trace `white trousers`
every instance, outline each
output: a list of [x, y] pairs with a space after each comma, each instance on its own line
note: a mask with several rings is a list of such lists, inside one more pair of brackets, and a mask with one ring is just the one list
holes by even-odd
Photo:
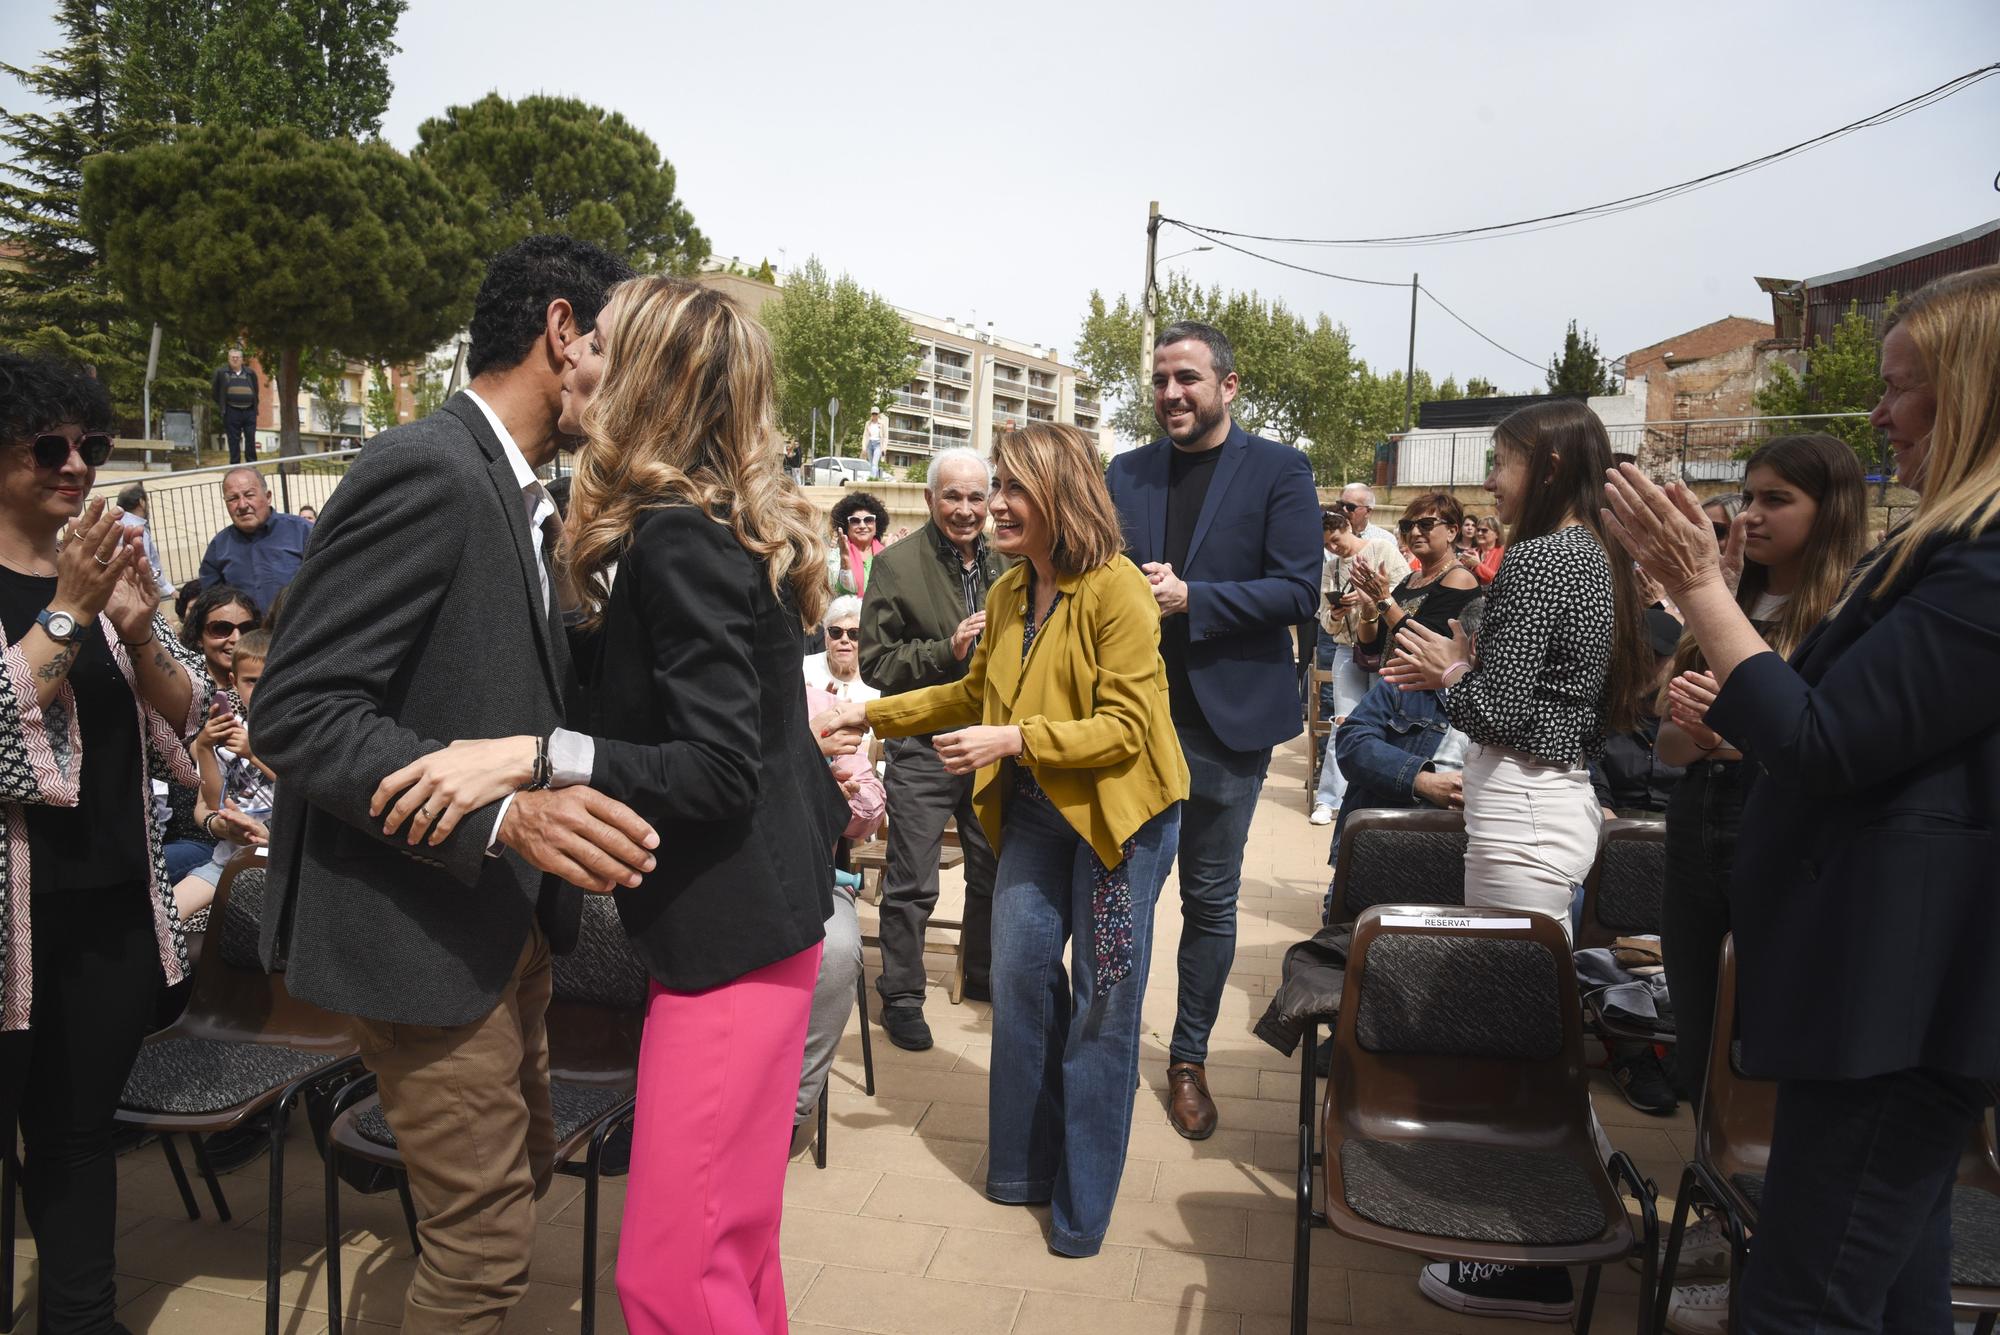
[[1574, 888], [1581, 884], [1596, 859], [1602, 816], [1585, 767], [1560, 768], [1502, 748], [1476, 744], [1468, 750], [1463, 776], [1467, 849], [1465, 864], [1465, 901], [1469, 905], [1540, 913], [1557, 919], [1568, 934]]

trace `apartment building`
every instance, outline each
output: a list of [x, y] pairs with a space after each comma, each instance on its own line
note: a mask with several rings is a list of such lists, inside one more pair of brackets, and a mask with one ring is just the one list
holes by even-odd
[[[888, 393], [880, 405], [886, 424], [885, 467], [899, 470], [918, 465], [940, 450], [960, 445], [989, 453], [993, 442], [1004, 432], [1038, 420], [1074, 424], [1098, 436], [1100, 450], [1108, 454], [1116, 449], [1114, 436], [1105, 425], [1100, 392], [1058, 359], [1054, 348], [1021, 343], [949, 317], [939, 318], [898, 307], [918, 347], [919, 365], [911, 381]], [[756, 317], [779, 292], [778, 287], [735, 273], [718, 271], [699, 274], [696, 280], [724, 292]]]

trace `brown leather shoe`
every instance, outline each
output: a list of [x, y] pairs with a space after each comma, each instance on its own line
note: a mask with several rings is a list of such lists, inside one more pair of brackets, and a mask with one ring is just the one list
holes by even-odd
[[1169, 1087], [1168, 1112], [1173, 1127], [1183, 1137], [1192, 1140], [1203, 1140], [1211, 1136], [1216, 1127], [1218, 1118], [1217, 1109], [1207, 1090], [1204, 1065], [1182, 1062], [1171, 1064], [1168, 1069]]

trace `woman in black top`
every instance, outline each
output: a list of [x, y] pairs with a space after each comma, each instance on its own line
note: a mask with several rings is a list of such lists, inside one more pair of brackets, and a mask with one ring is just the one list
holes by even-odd
[[6, 835], [0, 842], [0, 1126], [19, 1124], [24, 1144], [21, 1195], [37, 1244], [41, 1331], [112, 1331], [116, 1169], [110, 1142], [113, 1112], [163, 985], [180, 982], [187, 962], [153, 813], [152, 782], [176, 761], [188, 782], [195, 778], [182, 741], [205, 715], [210, 690], [196, 660], [170, 641], [139, 530], [119, 527], [115, 508], [84, 500], [110, 449], [111, 404], [99, 382], [50, 361], [0, 353], [0, 619], [7, 646], [0, 658], [0, 790]]
[[1356, 560], [1351, 578], [1356, 589], [1362, 594], [1355, 639], [1358, 654], [1381, 653], [1393, 643], [1395, 633], [1407, 619], [1448, 636], [1452, 621], [1482, 592], [1477, 577], [1458, 562], [1454, 543], [1464, 518], [1461, 504], [1447, 492], [1422, 493], [1410, 502], [1396, 528], [1410, 549], [1413, 571], [1391, 591], [1384, 588], [1381, 573], [1363, 560]]

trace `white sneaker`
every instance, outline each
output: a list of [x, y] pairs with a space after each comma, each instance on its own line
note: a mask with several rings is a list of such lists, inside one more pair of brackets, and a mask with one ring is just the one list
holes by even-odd
[[1317, 826], [1324, 826], [1329, 825], [1334, 821], [1336, 813], [1334, 809], [1324, 804], [1316, 804], [1313, 808], [1309, 818], [1310, 824]]
[[[1674, 1278], [1678, 1281], [1727, 1277], [1730, 1266], [1730, 1249], [1727, 1237], [1714, 1215], [1700, 1216], [1685, 1229]], [[1667, 1253], [1667, 1229], [1663, 1228], [1655, 1264], [1663, 1269]], [[1635, 1254], [1629, 1260], [1634, 1270], [1640, 1269], [1640, 1258]]]
[[1726, 1335], [1730, 1301], [1730, 1285], [1723, 1283], [1676, 1287], [1672, 1292], [1666, 1319], [1667, 1328], [1679, 1335]]

